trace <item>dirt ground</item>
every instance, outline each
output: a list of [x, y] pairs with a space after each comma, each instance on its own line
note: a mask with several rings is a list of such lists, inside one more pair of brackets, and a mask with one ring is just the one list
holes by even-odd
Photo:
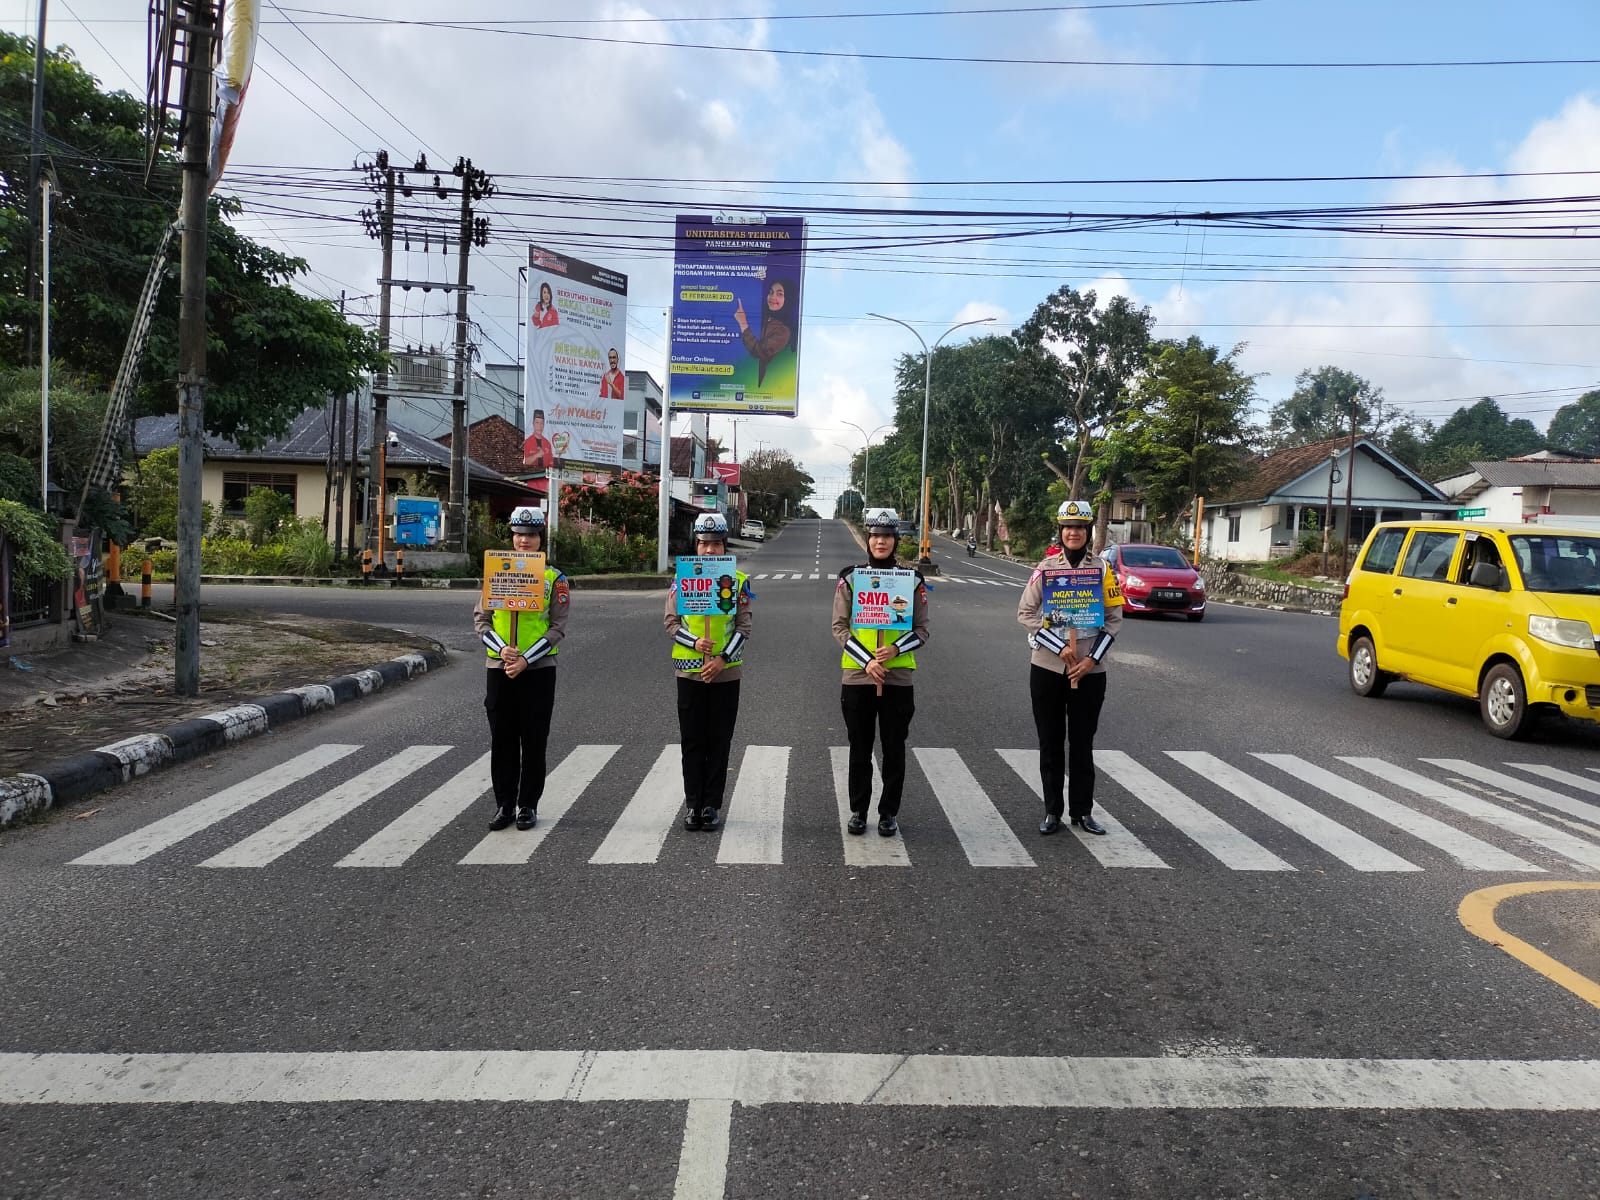
[[100, 645], [64, 648], [36, 656], [15, 655], [0, 674], [0, 776], [30, 770], [83, 751], [293, 687], [322, 681], [435, 645], [427, 638], [357, 622], [208, 609], [200, 628], [201, 695], [191, 698], [173, 695], [175, 625], [152, 617], [117, 613]]

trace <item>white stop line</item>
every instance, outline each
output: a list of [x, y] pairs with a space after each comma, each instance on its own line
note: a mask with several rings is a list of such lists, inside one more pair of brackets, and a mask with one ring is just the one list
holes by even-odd
[[1600, 1111], [1600, 1059], [1540, 1060], [1266, 1058], [1238, 1056], [1117, 1058], [1071, 1058], [823, 1053], [747, 1050], [705, 1051], [639, 1050], [631, 1051], [433, 1051], [171, 1054], [0, 1053], [0, 1104], [90, 1105], [173, 1103], [258, 1104], [365, 1102], [688, 1102], [676, 1195], [681, 1200], [706, 1200], [723, 1195], [733, 1105], [841, 1104], [961, 1107], [1166, 1109], [1239, 1108], [1554, 1111]]

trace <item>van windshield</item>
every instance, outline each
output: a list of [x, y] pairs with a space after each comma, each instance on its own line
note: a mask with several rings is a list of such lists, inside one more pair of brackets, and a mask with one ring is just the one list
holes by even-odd
[[1526, 588], [1535, 592], [1600, 594], [1600, 536], [1591, 537], [1545, 534], [1512, 535], [1509, 540]]

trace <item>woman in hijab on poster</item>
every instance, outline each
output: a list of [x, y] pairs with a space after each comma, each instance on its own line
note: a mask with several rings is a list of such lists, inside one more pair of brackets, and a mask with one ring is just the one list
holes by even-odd
[[791, 347], [796, 325], [797, 290], [789, 280], [775, 278], [766, 286], [759, 336], [753, 331], [741, 298], [737, 302], [734, 318], [740, 330], [742, 342], [747, 350], [758, 362], [758, 385], [763, 382], [770, 362], [781, 352]]

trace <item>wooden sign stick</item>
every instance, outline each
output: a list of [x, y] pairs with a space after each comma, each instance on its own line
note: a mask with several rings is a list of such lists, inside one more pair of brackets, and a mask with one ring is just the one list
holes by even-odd
[[[1069, 627], [1068, 646], [1070, 654], [1075, 661], [1077, 651], [1077, 633], [1075, 627]], [[1080, 684], [1077, 678], [1072, 677], [1069, 684], [1071, 689], [1076, 690]]]

